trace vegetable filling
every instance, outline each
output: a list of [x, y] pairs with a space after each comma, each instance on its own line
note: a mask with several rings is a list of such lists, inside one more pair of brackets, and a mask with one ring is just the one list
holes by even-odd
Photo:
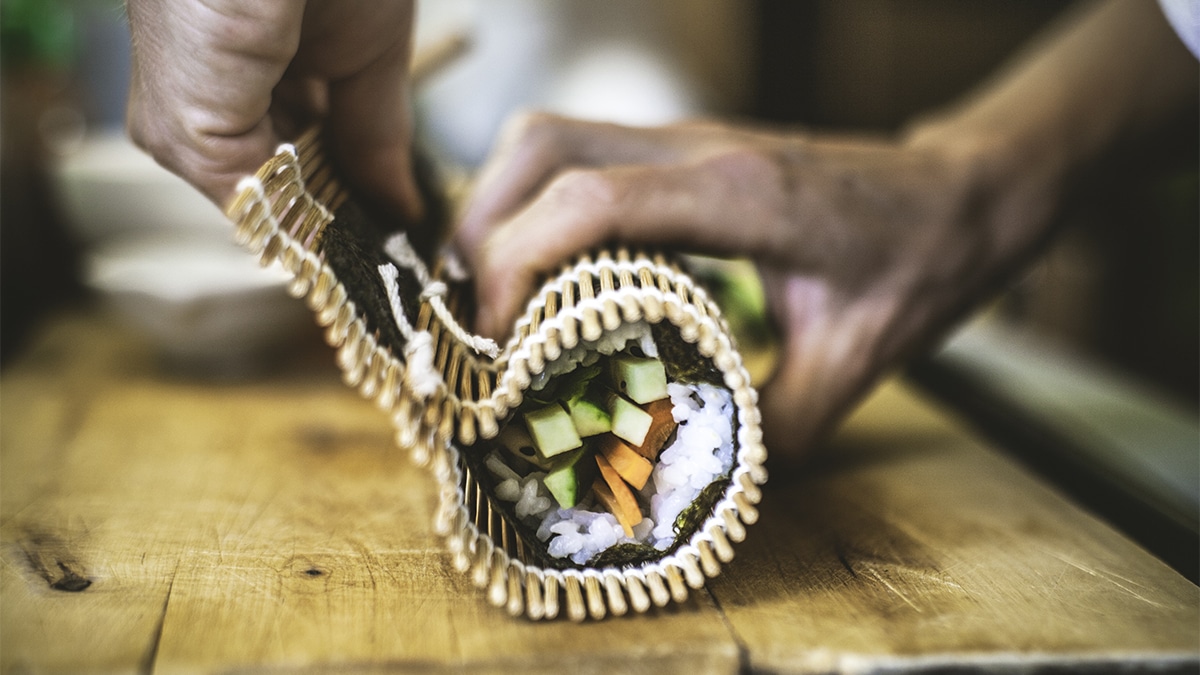
[[497, 499], [511, 507], [518, 521], [542, 543], [549, 558], [585, 565], [615, 546], [626, 550], [619, 558], [654, 558], [676, 545], [687, 527], [692, 505], [728, 480], [734, 456], [732, 395], [725, 387], [706, 382], [678, 382], [658, 356], [658, 348], [646, 324], [634, 324], [604, 344], [594, 344], [566, 353], [535, 380], [520, 407], [483, 456]]

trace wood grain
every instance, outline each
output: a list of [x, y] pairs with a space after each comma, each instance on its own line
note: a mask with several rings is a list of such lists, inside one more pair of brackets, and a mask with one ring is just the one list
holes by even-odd
[[593, 624], [536, 623], [508, 618], [453, 569], [429, 527], [436, 495], [431, 479], [395, 449], [386, 417], [341, 384], [327, 352], [318, 346], [269, 379], [243, 383], [201, 383], [161, 374], [146, 345], [105, 319], [85, 313], [56, 320], [0, 381], [0, 668], [5, 672], [690, 672], [694, 673], [924, 671], [934, 667], [1015, 670], [1033, 665], [1195, 669], [1200, 658], [1198, 588], [977, 441], [949, 417], [895, 382], [887, 384], [853, 417], [832, 444], [831, 455], [800, 471], [775, 461], [759, 520], [723, 575], [681, 607]]
[[1114, 665], [1135, 655], [1164, 663], [1194, 663], [1197, 644], [1197, 588], [1103, 524], [1091, 518], [1001, 456], [985, 451], [949, 418], [910, 394], [885, 390], [852, 418], [834, 443], [833, 456], [798, 474], [776, 471], [765, 491], [765, 501], [778, 507], [760, 522], [727, 573], [713, 582], [712, 590], [749, 653], [752, 666], [771, 672], [821, 672], [851, 670], [864, 663], [917, 668], [931, 659], [981, 666], [1022, 663]]

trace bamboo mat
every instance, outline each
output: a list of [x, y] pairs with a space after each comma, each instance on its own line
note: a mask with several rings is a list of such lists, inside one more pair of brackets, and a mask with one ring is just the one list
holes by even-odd
[[1102, 672], [1121, 667], [1194, 673], [1200, 662], [1200, 590], [994, 451], [948, 414], [898, 382], [888, 382], [853, 415], [832, 443], [832, 455], [797, 472], [773, 456], [759, 520], [722, 575], [679, 607], [583, 625], [510, 619], [453, 569], [429, 525], [436, 499], [431, 479], [395, 449], [388, 419], [340, 382], [329, 353], [315, 344], [270, 378], [244, 383], [202, 383], [160, 374], [146, 345], [100, 315], [83, 311], [52, 322], [0, 379], [0, 666], [4, 672], [604, 672], [771, 673], [997, 671], [1068, 667]]

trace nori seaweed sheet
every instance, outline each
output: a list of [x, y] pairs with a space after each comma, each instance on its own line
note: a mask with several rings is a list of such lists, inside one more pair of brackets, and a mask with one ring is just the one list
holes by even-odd
[[663, 362], [668, 378], [674, 381], [691, 384], [703, 383], [724, 387], [724, 378], [711, 360], [702, 356], [694, 345], [686, 342], [673, 327], [669, 328], [662, 323], [651, 324], [651, 333], [659, 352], [659, 358]]
[[[384, 243], [397, 232], [405, 232], [411, 244], [428, 266], [448, 218], [448, 208], [441, 194], [432, 164], [419, 152], [414, 155], [414, 171], [425, 209], [423, 217], [419, 222], [407, 221], [387, 214], [359, 195], [353, 195], [336, 210], [334, 219], [321, 235], [320, 251], [366, 322], [368, 331], [376, 333], [380, 341], [398, 356], [402, 354], [405, 342], [391, 317], [391, 308], [378, 269], [380, 265], [391, 261], [383, 250]], [[401, 266], [397, 266], [400, 292], [408, 322], [415, 325], [420, 306], [419, 300], [422, 288], [414, 273]]]

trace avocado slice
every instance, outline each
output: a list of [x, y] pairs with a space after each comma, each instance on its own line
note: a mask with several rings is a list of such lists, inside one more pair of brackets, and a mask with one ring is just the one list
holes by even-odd
[[636, 403], [644, 404], [668, 397], [666, 373], [662, 362], [654, 358], [621, 355], [614, 358], [611, 363], [611, 377], [618, 391]]
[[608, 407], [612, 420], [612, 433], [618, 437], [635, 446], [642, 446], [653, 422], [653, 417], [635, 404], [619, 394], [611, 393], [608, 398]]
[[558, 402], [550, 405], [525, 413], [526, 426], [538, 452], [542, 458], [548, 459], [582, 446], [582, 440], [566, 410]]

